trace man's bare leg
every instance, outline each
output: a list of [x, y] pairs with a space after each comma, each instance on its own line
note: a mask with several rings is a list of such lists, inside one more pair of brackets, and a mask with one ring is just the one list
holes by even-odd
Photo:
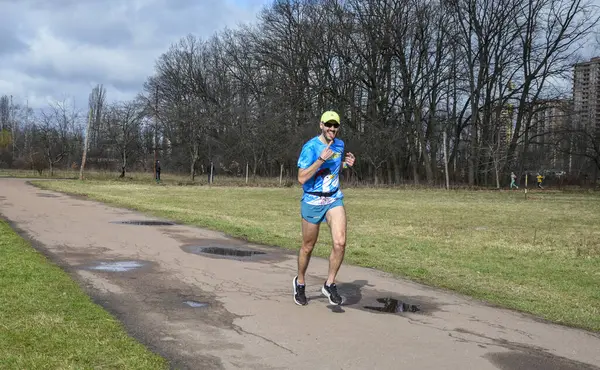
[[318, 238], [319, 231], [320, 225], [311, 223], [303, 219], [302, 220], [302, 234], [303, 236], [302, 245], [298, 255], [298, 284], [305, 284], [305, 275], [308, 267], [312, 252]]
[[344, 258], [346, 243], [346, 235], [347, 223], [345, 209], [342, 205], [331, 209], [327, 212], [326, 218], [330, 228], [333, 241], [333, 246], [329, 261], [329, 269], [328, 278], [326, 284], [330, 285], [335, 282], [336, 277]]

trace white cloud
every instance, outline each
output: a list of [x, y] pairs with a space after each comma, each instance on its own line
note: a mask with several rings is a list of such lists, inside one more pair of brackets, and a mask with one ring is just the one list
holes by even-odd
[[107, 100], [118, 100], [131, 98], [141, 91], [143, 82], [153, 73], [154, 62], [170, 45], [190, 33], [207, 38], [226, 27], [234, 27], [239, 23], [253, 22], [259, 9], [270, 2], [266, 0], [84, 0], [79, 1], [69, 0], [0, 0], [3, 10], [0, 15], [0, 95], [13, 95], [16, 101], [24, 103], [27, 99], [30, 106], [39, 107], [45, 106], [48, 100], [74, 99], [77, 105], [85, 106], [91, 88], [101, 82], [107, 89]]

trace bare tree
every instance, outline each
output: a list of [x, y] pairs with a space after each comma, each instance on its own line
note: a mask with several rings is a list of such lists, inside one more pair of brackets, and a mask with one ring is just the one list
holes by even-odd
[[84, 145], [80, 169], [79, 179], [83, 181], [83, 175], [87, 157], [90, 135], [92, 127], [92, 122], [96, 122], [96, 126], [99, 126], [105, 101], [106, 91], [102, 85], [97, 85], [92, 91], [89, 96], [87, 125], [85, 135]]
[[9, 96], [5, 95], [4, 95], [0, 97], [0, 132], [2, 131], [9, 126], [10, 114], [10, 100]]
[[68, 155], [73, 145], [72, 139], [78, 115], [75, 109], [69, 106], [65, 99], [64, 101], [50, 104], [49, 109], [41, 111], [40, 118], [41, 120], [37, 126], [38, 137], [44, 157], [48, 164], [50, 171], [50, 176], [54, 175], [55, 166]]
[[215, 91], [209, 80], [209, 62], [210, 56], [207, 50], [207, 42], [190, 35], [181, 40], [160, 57], [156, 65], [157, 75], [147, 83], [145, 88], [149, 95], [159, 93], [158, 99], [160, 106], [154, 110], [162, 112], [160, 116], [164, 126], [164, 131], [173, 145], [181, 146], [187, 153], [190, 177], [193, 181], [196, 171], [196, 165], [199, 160], [201, 145], [208, 142], [207, 138], [209, 133], [210, 113], [217, 111], [218, 101], [215, 96]]
[[108, 108], [105, 114], [105, 118], [110, 144], [121, 160], [121, 178], [125, 177], [130, 157], [138, 153], [140, 148], [141, 128], [142, 119], [144, 115], [143, 106], [134, 101], [128, 101], [126, 102], [115, 103]]
[[509, 166], [514, 158], [521, 135], [525, 136], [524, 142], [528, 142], [530, 124], [533, 113], [531, 109], [538, 98], [552, 79], [560, 78], [571, 72], [571, 66], [578, 58], [578, 51], [598, 24], [600, 19], [595, 5], [589, 0], [541, 0], [523, 3], [520, 8], [519, 15], [514, 21], [519, 23], [519, 38], [522, 57], [516, 90], [519, 94], [518, 99], [518, 109], [513, 136], [508, 149], [508, 160], [505, 166]]
[[[558, 152], [584, 160], [579, 166], [587, 169], [586, 173], [592, 172], [592, 184], [596, 183], [600, 169], [600, 129], [586, 120], [582, 121], [579, 115], [575, 112], [571, 112], [566, 121], [564, 126], [558, 130], [555, 135], [556, 139], [555, 148]], [[571, 165], [572, 160], [570, 160], [570, 167]]]

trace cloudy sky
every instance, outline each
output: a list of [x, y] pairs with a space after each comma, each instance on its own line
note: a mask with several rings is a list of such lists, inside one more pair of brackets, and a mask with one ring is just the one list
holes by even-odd
[[131, 98], [140, 91], [146, 78], [152, 74], [155, 61], [170, 45], [189, 33], [202, 37], [209, 37], [215, 32], [228, 26], [233, 28], [240, 23], [254, 22], [260, 9], [271, 2], [266, 0], [20, 0], [0, 0], [0, 95], [13, 95], [14, 102], [25, 103], [26, 99], [30, 107], [45, 107], [50, 100], [74, 99], [77, 107], [87, 105], [88, 94], [97, 83], [103, 83], [107, 90], [107, 99], [111, 101]]
[[[254, 22], [260, 9], [273, 1], [267, 0], [0, 0], [0, 95], [13, 95], [13, 101], [38, 108], [44, 107], [52, 100], [73, 100], [77, 107], [86, 107], [89, 91], [100, 82], [106, 87], [108, 101], [128, 99], [141, 91], [143, 82], [152, 74], [155, 61], [170, 45], [189, 33], [202, 37], [209, 37], [216, 31], [242, 23]], [[590, 0], [599, 5], [600, 0]]]

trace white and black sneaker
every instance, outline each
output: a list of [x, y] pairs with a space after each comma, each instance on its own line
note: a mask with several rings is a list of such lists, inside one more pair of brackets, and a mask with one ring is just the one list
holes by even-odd
[[342, 297], [338, 294], [336, 285], [334, 283], [329, 286], [327, 286], [325, 282], [321, 290], [324, 295], [328, 298], [330, 303], [336, 305], [341, 305], [343, 301]]
[[297, 275], [293, 280], [294, 300], [296, 304], [301, 305], [307, 305], [307, 299], [305, 295], [305, 285], [298, 285], [297, 279]]

